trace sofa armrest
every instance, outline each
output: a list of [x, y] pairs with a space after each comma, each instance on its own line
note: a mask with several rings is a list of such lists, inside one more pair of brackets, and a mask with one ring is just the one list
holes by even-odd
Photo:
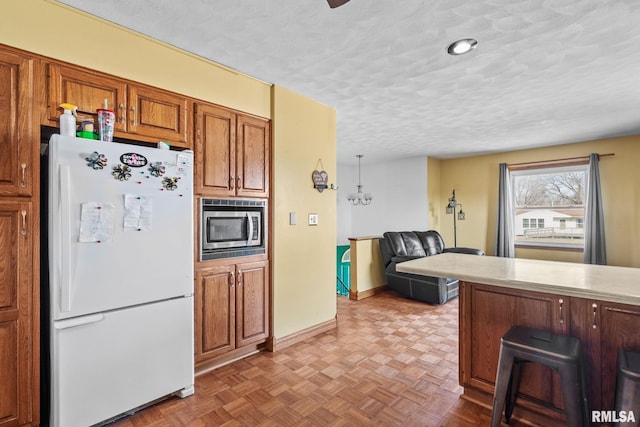
[[450, 252], [455, 253], [467, 254], [476, 255], [485, 255], [484, 251], [480, 249], [463, 247], [456, 247], [452, 248], [445, 248], [443, 252], [444, 253]]

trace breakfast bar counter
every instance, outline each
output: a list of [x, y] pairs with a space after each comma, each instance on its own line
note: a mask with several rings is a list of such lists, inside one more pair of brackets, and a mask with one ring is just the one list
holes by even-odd
[[[446, 253], [397, 264], [397, 270], [406, 273], [455, 278], [460, 279], [459, 306], [459, 380], [464, 389], [462, 397], [491, 408], [501, 338], [511, 326], [517, 325], [535, 328], [580, 339], [587, 364], [590, 409], [596, 411], [612, 410], [614, 406], [615, 377], [617, 366], [617, 354], [620, 349], [640, 351], [640, 269], [624, 267], [589, 265], [574, 263]], [[545, 367], [527, 364], [523, 370], [521, 391], [513, 417], [529, 423], [544, 425], [563, 425], [565, 421], [558, 374]]]
[[463, 281], [475, 282], [517, 289], [544, 292], [559, 293], [569, 296], [591, 298], [640, 306], [640, 269], [636, 268], [594, 265], [527, 259], [507, 258], [488, 256], [480, 257], [454, 253], [446, 253], [435, 256], [425, 257], [398, 264], [397, 271], [425, 275], [456, 278]]

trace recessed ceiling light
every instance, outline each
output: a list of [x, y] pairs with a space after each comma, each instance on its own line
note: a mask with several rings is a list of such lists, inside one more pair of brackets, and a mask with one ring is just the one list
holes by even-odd
[[451, 55], [461, 55], [467, 53], [476, 48], [478, 43], [476, 39], [467, 38], [465, 39], [461, 39], [454, 42], [447, 48], [447, 52]]

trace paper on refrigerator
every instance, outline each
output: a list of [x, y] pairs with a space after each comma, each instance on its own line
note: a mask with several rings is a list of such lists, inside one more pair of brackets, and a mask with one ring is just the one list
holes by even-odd
[[124, 196], [124, 231], [150, 231], [152, 223], [152, 199], [148, 196], [134, 195], [128, 194]]
[[93, 202], [89, 202], [81, 204], [80, 231], [78, 241], [82, 243], [97, 243], [106, 242], [112, 239], [114, 231], [114, 218], [115, 206], [112, 204]]

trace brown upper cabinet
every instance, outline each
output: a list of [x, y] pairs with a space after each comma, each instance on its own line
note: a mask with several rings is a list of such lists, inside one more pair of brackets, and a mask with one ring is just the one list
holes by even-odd
[[236, 183], [236, 191], [238, 196], [259, 197], [267, 197], [269, 189], [270, 125], [267, 120], [239, 114], [237, 118], [237, 122]]
[[56, 126], [62, 112], [58, 105], [67, 102], [78, 106], [78, 121], [93, 120], [97, 128], [96, 110], [104, 106], [105, 98], [108, 105], [117, 115], [114, 130], [115, 136], [153, 142], [163, 140], [180, 147], [191, 148], [187, 120], [190, 102], [188, 98], [171, 92], [131, 82], [90, 70], [54, 63], [48, 65], [48, 89], [47, 124]]
[[268, 197], [269, 191], [270, 141], [270, 124], [268, 120], [242, 114], [214, 105], [197, 103], [194, 107], [195, 113], [196, 158], [200, 159], [196, 164], [196, 192], [202, 196], [223, 197], [239, 196], [244, 197]]
[[188, 139], [187, 122], [189, 101], [185, 97], [161, 90], [145, 86], [129, 85], [128, 90], [129, 108], [128, 115], [127, 132], [131, 134], [150, 136], [182, 146], [191, 146]]
[[33, 157], [35, 145], [32, 139], [32, 100], [34, 59], [15, 54], [10, 51], [0, 50], [0, 118], [0, 182], [0, 196], [29, 196], [33, 194], [33, 183], [35, 169], [39, 167]]

